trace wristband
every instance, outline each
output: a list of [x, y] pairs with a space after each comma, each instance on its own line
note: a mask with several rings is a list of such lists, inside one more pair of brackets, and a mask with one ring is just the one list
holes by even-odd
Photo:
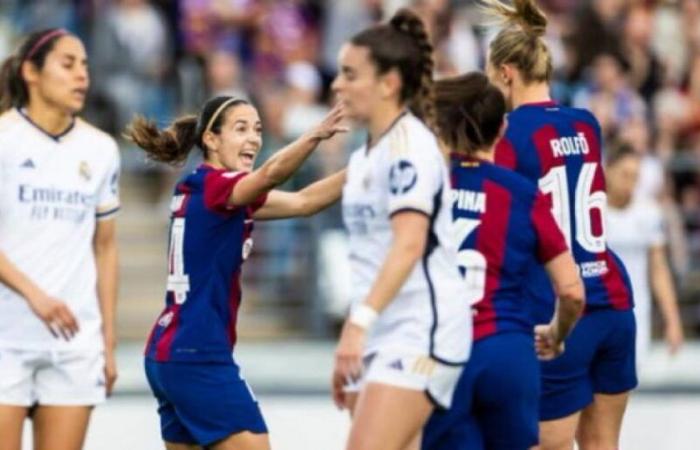
[[370, 306], [365, 303], [361, 303], [352, 308], [349, 318], [349, 322], [365, 330], [369, 329], [371, 327], [378, 317], [377, 311]]

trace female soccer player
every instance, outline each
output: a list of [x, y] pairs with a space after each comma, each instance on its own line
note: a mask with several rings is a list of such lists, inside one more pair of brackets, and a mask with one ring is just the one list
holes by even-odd
[[169, 163], [183, 161], [195, 145], [202, 151], [205, 162], [177, 184], [172, 202], [166, 302], [165, 308], [158, 318], [147, 343], [145, 367], [148, 381], [158, 401], [162, 436], [169, 450], [188, 449], [195, 445], [218, 450], [269, 450], [267, 430], [257, 403], [231, 355], [237, 339], [236, 325], [241, 296], [241, 266], [252, 250], [253, 219], [271, 219], [314, 214], [340, 198], [345, 172], [340, 172], [316, 183], [297, 193], [271, 191], [295, 171], [322, 141], [345, 129], [338, 124], [342, 117], [342, 107], [335, 107], [321, 124], [270, 158], [258, 169], [253, 170], [254, 161], [261, 147], [261, 123], [257, 110], [247, 101], [230, 97], [216, 97], [206, 103], [198, 116], [188, 116], [177, 120], [167, 129], [161, 132], [152, 122], [139, 118], [132, 123], [126, 134], [154, 160]]
[[683, 331], [672, 279], [665, 252], [665, 237], [662, 213], [658, 205], [635, 194], [641, 163], [640, 157], [632, 148], [623, 145], [606, 153], [606, 178], [608, 190], [608, 210], [606, 228], [611, 248], [616, 251], [627, 267], [635, 294], [635, 315], [637, 323], [637, 344], [636, 351], [638, 367], [643, 367], [643, 362], [648, 353], [651, 343], [651, 290], [662, 314], [665, 330], [665, 337], [670, 353], [675, 353], [683, 343]]
[[[488, 0], [493, 12], [503, 18], [507, 25], [490, 44], [487, 66], [488, 78], [504, 92], [509, 109], [507, 133], [496, 148], [496, 163], [511, 168], [535, 182], [552, 203], [552, 210], [579, 267], [586, 291], [586, 312], [566, 342], [566, 352], [559, 358], [542, 364], [542, 384], [540, 441], [544, 449], [571, 448], [575, 434], [581, 448], [617, 448], [622, 420], [629, 393], [637, 384], [635, 365], [635, 327], [632, 292], [623, 264], [607, 247], [604, 227], [606, 198], [605, 182], [601, 158], [602, 138], [598, 122], [589, 111], [560, 106], [550, 99], [549, 87], [552, 71], [551, 55], [542, 38], [548, 21], [532, 0], [515, 0], [512, 8], [496, 0]], [[531, 274], [527, 290], [535, 309], [535, 319], [538, 324], [551, 318], [555, 296], [544, 269], [537, 265]]]
[[30, 34], [15, 53], [4, 61], [0, 78], [0, 229], [0, 434], [0, 449], [16, 450], [21, 447], [22, 423], [31, 410], [35, 449], [77, 450], [82, 447], [92, 407], [101, 402], [111, 390], [116, 377], [114, 319], [117, 283], [117, 257], [114, 216], [119, 208], [118, 192], [119, 154], [114, 140], [76, 116], [83, 107], [89, 82], [85, 48], [78, 38], [63, 29], [51, 29]]
[[529, 306], [521, 294], [531, 264], [544, 264], [558, 299], [554, 315], [548, 325], [538, 325], [537, 351], [543, 360], [558, 356], [584, 305], [583, 286], [563, 235], [553, 218], [547, 202], [535, 184], [518, 174], [493, 164], [494, 147], [504, 128], [505, 100], [500, 91], [480, 72], [466, 75], [436, 82], [436, 100], [440, 138], [444, 147], [451, 150], [452, 212], [454, 227], [460, 242], [459, 263], [467, 282], [473, 311], [474, 345], [456, 391], [452, 408], [434, 413], [425, 429], [422, 448], [452, 450], [486, 448], [490, 450], [527, 450], [538, 443], [538, 427], [540, 376]]
[[338, 406], [353, 409], [353, 419], [347, 449], [401, 450], [408, 447], [417, 448], [417, 436], [435, 406], [449, 407], [454, 389], [470, 348], [471, 324], [467, 296], [455, 294], [464, 291], [456, 260], [456, 245], [450, 232], [449, 181], [446, 165], [435, 137], [427, 125], [434, 122], [434, 106], [432, 96], [432, 48], [420, 18], [404, 8], [387, 23], [377, 25], [359, 33], [341, 48], [339, 59], [339, 73], [332, 86], [349, 116], [367, 128], [369, 133], [367, 143], [352, 154], [348, 167], [347, 181], [343, 191], [343, 217], [349, 233], [353, 308], [344, 326], [337, 348], [333, 384], [334, 398]]

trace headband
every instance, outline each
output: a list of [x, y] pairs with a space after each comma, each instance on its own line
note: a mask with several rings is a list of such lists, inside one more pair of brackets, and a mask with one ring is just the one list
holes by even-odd
[[231, 97], [220, 105], [213, 114], [208, 122], [206, 127], [203, 132], [203, 134], [211, 130], [214, 123], [223, 110], [234, 102], [242, 100], [235, 97]]
[[31, 48], [23, 60], [29, 60], [35, 55], [37, 51], [41, 48], [51, 39], [55, 37], [62, 36], [69, 34], [67, 30], [61, 28], [51, 31], [47, 33], [36, 42]]

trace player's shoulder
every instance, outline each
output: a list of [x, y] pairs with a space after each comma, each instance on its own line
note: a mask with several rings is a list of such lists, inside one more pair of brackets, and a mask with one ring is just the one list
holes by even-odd
[[24, 120], [15, 108], [11, 108], [0, 114], [0, 135], [4, 135], [12, 132], [18, 129]]
[[387, 140], [392, 157], [431, 158], [441, 155], [437, 139], [431, 130], [426, 126], [424, 122], [408, 111], [400, 118], [390, 130], [387, 135]]
[[530, 180], [524, 176], [514, 171], [488, 162], [483, 163], [484, 174], [486, 179], [500, 186], [508, 191], [515, 198], [520, 201], [524, 201], [531, 202], [534, 198], [537, 192], [537, 186]]
[[662, 212], [659, 203], [652, 198], [649, 198], [645, 196], [636, 195], [632, 201], [630, 209], [633, 214], [641, 219], [647, 218], [660, 219], [662, 216]]
[[93, 150], [102, 151], [111, 156], [115, 153], [118, 153], [118, 146], [115, 140], [112, 136], [81, 118], [75, 118], [75, 132], [81, 136], [85, 141], [89, 141]]

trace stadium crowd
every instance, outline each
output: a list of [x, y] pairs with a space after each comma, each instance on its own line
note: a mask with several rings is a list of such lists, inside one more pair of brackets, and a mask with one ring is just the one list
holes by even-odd
[[[484, 22], [475, 0], [5, 0], [0, 3], [0, 54], [9, 54], [22, 32], [54, 26], [64, 27], [78, 34], [88, 46], [93, 85], [85, 115], [103, 129], [118, 137], [134, 114], [142, 114], [164, 123], [181, 113], [191, 112], [212, 95], [234, 95], [251, 99], [263, 113], [265, 150], [269, 151], [293, 140], [328, 111], [331, 100], [328, 88], [334, 75], [339, 45], [356, 31], [406, 5], [412, 5], [428, 23], [436, 51], [437, 77], [483, 68], [487, 45], [496, 28], [474, 25]], [[607, 148], [627, 145], [642, 156], [642, 171], [636, 194], [658, 201], [664, 212], [670, 261], [679, 291], [685, 324], [700, 330], [700, 308], [694, 300], [700, 292], [700, 15], [700, 0], [539, 0], [550, 20], [547, 41], [553, 52], [555, 69], [554, 97], [563, 104], [592, 109], [602, 126]], [[292, 220], [264, 227], [266, 245], [276, 250], [264, 268], [276, 276], [291, 277], [305, 266], [295, 263], [295, 255], [312, 240], [308, 230]], [[363, 136], [349, 136], [316, 156], [289, 184], [289, 188], [301, 186], [346, 164], [348, 152]], [[123, 141], [124, 170], [133, 174], [156, 173], [163, 181], [163, 202], [167, 201], [175, 174], [146, 161], [143, 154]], [[317, 219], [315, 227], [340, 228], [339, 214], [333, 210]]]

